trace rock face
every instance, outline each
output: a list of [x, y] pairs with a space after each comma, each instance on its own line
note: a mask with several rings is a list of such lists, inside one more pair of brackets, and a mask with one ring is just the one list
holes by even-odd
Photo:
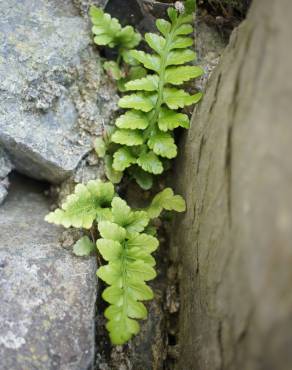
[[292, 174], [291, 170], [292, 142], [292, 80], [291, 75], [292, 53], [289, 47], [292, 37], [291, 15], [292, 3], [287, 0], [254, 0], [247, 20], [233, 33], [230, 43], [209, 82], [204, 99], [194, 114], [191, 129], [182, 142], [181, 149], [182, 153], [177, 163], [177, 188], [186, 198], [188, 210], [184, 217], [180, 217], [175, 229], [173, 250], [181, 264], [180, 361], [176, 369], [205, 370], [288, 370], [292, 365], [292, 305], [291, 292], [292, 270]]
[[11, 171], [13, 167], [5, 151], [0, 147], [0, 206], [6, 197], [8, 193], [8, 189], [9, 183], [7, 176]]
[[[0, 1], [0, 92], [0, 143], [7, 151], [17, 170], [37, 179], [58, 183], [70, 176], [80, 161], [91, 148], [91, 140], [84, 132], [98, 135], [102, 128], [102, 124], [106, 124], [115, 106], [115, 98], [110, 90], [105, 90], [101, 83], [102, 76], [100, 62], [98, 56], [90, 47], [90, 33], [87, 22], [78, 15], [78, 11], [71, 1], [44, 0]], [[81, 134], [80, 126], [84, 130]]]
[[82, 259], [72, 256], [69, 251], [63, 249], [59, 246], [57, 241], [62, 230], [44, 222], [43, 218], [48, 211], [48, 204], [41, 193], [33, 188], [27, 180], [19, 179], [20, 186], [13, 183], [8, 199], [0, 209], [0, 327], [0, 368], [4, 370], [13, 370], [33, 369], [46, 370], [50, 369], [71, 370], [88, 370], [94, 362], [95, 330], [94, 326], [96, 287], [96, 267], [95, 258], [89, 259]]

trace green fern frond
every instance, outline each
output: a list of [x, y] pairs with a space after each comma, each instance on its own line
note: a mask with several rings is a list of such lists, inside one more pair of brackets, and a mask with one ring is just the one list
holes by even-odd
[[141, 35], [134, 30], [132, 26], [122, 27], [119, 22], [116, 18], [112, 18], [109, 14], [103, 12], [103, 10], [94, 6], [90, 7], [90, 15], [93, 26], [92, 31], [95, 36], [93, 41], [98, 45], [106, 45], [112, 48], [117, 46], [122, 49], [131, 49], [135, 47], [140, 43], [141, 39]]
[[105, 310], [105, 316], [108, 320], [107, 327], [113, 344], [122, 344], [126, 342], [139, 332], [140, 326], [136, 319], [145, 319], [148, 311], [141, 301], [152, 299], [153, 295], [151, 288], [147, 286], [146, 282], [155, 278], [156, 274], [154, 267], [156, 263], [152, 253], [158, 248], [159, 242], [155, 236], [155, 229], [149, 224], [150, 219], [158, 217], [163, 209], [174, 210], [181, 212], [185, 210], [185, 203], [181, 196], [175, 195], [171, 189], [167, 188], [155, 196], [151, 204], [146, 211], [133, 211], [124, 200], [118, 197], [114, 197], [111, 204], [111, 211], [112, 217], [110, 221], [99, 222], [98, 227], [101, 237], [96, 243], [97, 249], [107, 264], [98, 269], [97, 275], [110, 286], [102, 294], [103, 299], [111, 305]]
[[112, 183], [108, 182], [104, 183], [99, 180], [94, 180], [87, 182], [87, 185], [79, 184], [75, 187], [75, 192], [68, 196], [62, 207], [48, 214], [45, 218], [46, 222], [62, 225], [67, 228], [72, 227], [90, 229], [99, 212], [106, 208], [110, 207], [111, 202], [114, 196], [114, 188]]
[[[107, 263], [98, 269], [97, 276], [110, 286], [104, 290], [102, 297], [109, 305], [105, 312], [105, 316], [108, 320], [107, 327], [113, 344], [124, 344], [140, 331], [140, 326], [137, 319], [147, 319], [147, 309], [141, 301], [153, 299], [153, 292], [146, 282], [156, 278], [156, 272], [154, 268], [156, 263], [152, 253], [158, 248], [159, 242], [155, 236], [156, 230], [151, 223], [151, 219], [158, 217], [163, 209], [181, 212], [185, 210], [185, 203], [181, 196], [175, 195], [171, 189], [167, 188], [155, 196], [149, 207], [144, 210], [134, 210], [122, 199], [114, 194], [114, 189], [111, 183], [98, 181], [91, 181], [86, 185], [80, 184], [76, 186], [75, 193], [68, 197], [62, 207], [46, 216], [46, 221], [63, 225], [67, 227], [71, 226], [87, 228], [91, 227], [94, 220], [96, 220], [100, 237], [96, 242], [96, 247], [100, 254]], [[91, 239], [85, 235], [74, 244], [73, 251], [77, 256], [88, 256], [95, 250], [95, 246]]]
[[157, 275], [154, 269], [155, 261], [151, 255], [157, 248], [159, 244], [158, 240], [154, 237], [142, 232], [148, 224], [149, 218], [146, 212], [142, 211], [132, 211], [125, 201], [115, 196], [112, 202], [112, 212], [113, 218], [112, 222], [100, 222], [98, 227], [101, 237], [96, 243], [98, 250], [107, 264], [99, 268], [97, 272], [98, 276], [110, 286], [103, 291], [102, 298], [111, 305], [105, 310], [105, 316], [108, 320], [107, 327], [113, 344], [122, 344], [128, 341], [131, 337], [139, 332], [140, 327], [136, 319], [145, 319], [147, 316], [147, 308], [139, 301], [153, 299], [153, 293], [151, 288], [147, 286], [145, 282], [153, 279]]
[[[173, 130], [178, 127], [189, 128], [189, 117], [177, 110], [197, 103], [202, 97], [201, 92], [193, 95], [177, 87], [190, 80], [201, 76], [205, 72], [199, 67], [185, 64], [194, 61], [197, 55], [190, 48], [194, 40], [187, 35], [193, 32], [191, 10], [195, 6], [193, 0], [188, 0], [185, 4], [184, 10], [168, 9], [169, 21], [158, 19], [156, 25], [161, 34], [145, 33], [145, 40], [153, 52], [152, 54], [136, 50], [127, 53], [148, 71], [148, 75], [127, 82], [124, 86], [126, 91], [133, 91], [133, 93], [123, 96], [118, 103], [120, 107], [129, 110], [115, 121], [117, 129], [110, 138], [112, 142], [120, 145], [113, 154], [113, 169], [121, 172], [128, 169], [139, 184], [145, 189], [152, 183], [152, 178], [146, 177], [147, 182], [142, 181], [141, 170], [153, 175], [161, 174], [164, 169], [163, 158], [171, 159], [177, 156], [177, 149], [174, 139]], [[143, 150], [132, 149], [143, 146]], [[130, 169], [135, 166], [133, 171]]]

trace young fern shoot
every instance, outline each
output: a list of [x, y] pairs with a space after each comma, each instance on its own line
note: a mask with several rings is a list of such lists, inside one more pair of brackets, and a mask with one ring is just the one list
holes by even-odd
[[149, 71], [145, 77], [130, 81], [125, 84], [126, 91], [135, 91], [131, 94], [126, 95], [120, 99], [119, 106], [128, 110], [115, 121], [116, 129], [110, 138], [112, 146], [108, 146], [108, 152], [112, 153], [112, 167], [115, 172], [122, 173], [126, 170], [133, 176], [142, 188], [148, 189], [152, 186], [153, 176], [161, 174], [167, 166], [169, 160], [177, 156], [177, 147], [174, 139], [173, 130], [178, 127], [189, 128], [189, 117], [178, 109], [197, 103], [202, 97], [201, 93], [191, 95], [178, 86], [191, 79], [201, 76], [204, 72], [201, 67], [185, 64], [194, 61], [197, 55], [190, 48], [194, 40], [189, 36], [193, 31], [191, 24], [193, 18], [189, 1], [187, 6], [182, 13], [172, 8], [168, 9], [169, 21], [161, 19], [157, 20], [156, 25], [161, 34], [145, 33], [145, 39], [149, 47], [153, 50], [152, 55], [143, 51], [133, 50], [128, 53], [137, 61]]

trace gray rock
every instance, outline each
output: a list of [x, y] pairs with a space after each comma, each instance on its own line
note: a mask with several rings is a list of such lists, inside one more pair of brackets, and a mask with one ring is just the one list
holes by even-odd
[[4, 150], [0, 147], [0, 179], [4, 179], [11, 171], [13, 168], [13, 166], [8, 156]]
[[101, 83], [103, 79], [98, 55], [90, 47], [90, 33], [87, 21], [80, 17], [77, 10], [70, 1], [42, 0], [22, 0], [0, 1], [0, 62], [0, 143], [8, 152], [17, 170], [37, 179], [58, 183], [70, 176], [80, 161], [91, 148], [91, 139], [79, 126], [94, 125], [95, 129], [91, 128], [97, 135], [101, 128], [103, 111], [107, 112], [105, 122], [114, 108], [115, 97]]
[[3, 203], [8, 194], [8, 191], [6, 187], [0, 183], [0, 206]]
[[39, 189], [35, 189], [27, 180], [20, 178], [17, 184], [13, 183], [7, 200], [0, 209], [0, 317], [0, 369], [5, 370], [30, 370], [34, 369], [43, 370], [53, 369], [68, 370], [88, 370], [94, 361], [95, 331], [96, 267], [95, 257], [84, 259], [73, 256], [69, 251], [62, 248], [57, 241], [63, 230], [46, 223], [43, 219], [48, 211], [48, 203]]
[[226, 46], [226, 42], [224, 38], [220, 32], [214, 27], [207, 25], [203, 20], [199, 18], [196, 22], [194, 27], [195, 31], [195, 48], [197, 55], [197, 59], [196, 64], [200, 65], [204, 69], [205, 73], [201, 78], [195, 80], [196, 88], [199, 90], [204, 90], [207, 82], [211, 75], [214, 69], [218, 65], [221, 56]]
[[8, 180], [7, 176], [11, 171], [13, 168], [13, 166], [5, 151], [0, 147], [0, 206], [5, 199], [8, 193], [9, 180]]
[[292, 359], [292, 305], [291, 294], [292, 188], [291, 184], [292, 128], [291, 123], [292, 109], [291, 48], [292, 28], [290, 20], [292, 5], [291, 1], [254, 0], [248, 18], [233, 34], [230, 42], [208, 84], [204, 98], [194, 114], [190, 131], [186, 134], [180, 148], [181, 153], [177, 163], [177, 191], [185, 196], [187, 203], [187, 214], [178, 217], [174, 229], [172, 253], [176, 263], [181, 263], [181, 273], [180, 354], [177, 369], [224, 370], [286, 370], [291, 367]]
[[92, 5], [99, 7], [104, 7], [107, 1], [108, 0], [72, 0], [75, 6], [79, 9], [82, 16], [87, 17], [89, 16], [89, 10]]

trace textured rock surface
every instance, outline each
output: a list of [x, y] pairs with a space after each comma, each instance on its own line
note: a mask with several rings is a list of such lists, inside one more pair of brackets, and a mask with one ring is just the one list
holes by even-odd
[[94, 325], [96, 289], [96, 270], [95, 259], [78, 259], [59, 246], [57, 240], [63, 230], [43, 222], [44, 215], [48, 212], [48, 203], [39, 191], [35, 190], [28, 180], [20, 178], [18, 184], [12, 183], [11, 191], [5, 203], [0, 209], [0, 333], [0, 369], [5, 370], [17, 370], [30, 369], [46, 370], [50, 369], [71, 370], [87, 370], [94, 361], [95, 330]]
[[[78, 15], [78, 11], [71, 1], [41, 0], [27, 0], [21, 1], [14, 0], [10, 1], [0, 1], [0, 38], [1, 42], [0, 53], [0, 142], [7, 150], [16, 168], [27, 175], [57, 183], [68, 177], [91, 147], [91, 142], [86, 132], [96, 135], [100, 133], [102, 124], [106, 124], [115, 106], [115, 98], [109, 88], [105, 89], [101, 82], [102, 76], [99, 58], [90, 48], [90, 34], [87, 22]], [[82, 136], [80, 126], [84, 130]]]
[[123, 7], [119, 6], [120, 2], [119, 0], [108, 0], [105, 8], [108, 13], [112, 14], [120, 20], [123, 25], [130, 24], [134, 25], [136, 27], [143, 33], [150, 30], [155, 30], [155, 22], [156, 18], [166, 17], [166, 10], [172, 1], [167, 3], [165, 2], [149, 0], [123, 0]]
[[287, 0], [254, 0], [248, 19], [234, 33], [230, 43], [212, 76], [204, 99], [194, 115], [191, 129], [181, 145], [182, 153], [177, 165], [178, 180], [177, 189], [186, 196], [188, 211], [175, 227], [173, 254], [181, 261], [181, 276], [180, 361], [176, 369], [205, 370], [286, 370], [291, 367], [292, 359], [292, 305], [291, 292], [292, 270], [292, 174], [291, 170], [292, 142], [291, 115], [292, 83], [291, 74], [292, 54], [290, 48], [292, 33], [290, 18], [292, 11], [292, 3]]
[[72, 1], [76, 7], [80, 10], [80, 12], [84, 17], [88, 17], [89, 10], [91, 5], [97, 6], [104, 7], [107, 1], [108, 0], [72, 0]]
[[0, 206], [6, 197], [8, 193], [8, 189], [9, 183], [7, 176], [11, 171], [13, 168], [13, 166], [8, 157], [5, 151], [0, 147]]

